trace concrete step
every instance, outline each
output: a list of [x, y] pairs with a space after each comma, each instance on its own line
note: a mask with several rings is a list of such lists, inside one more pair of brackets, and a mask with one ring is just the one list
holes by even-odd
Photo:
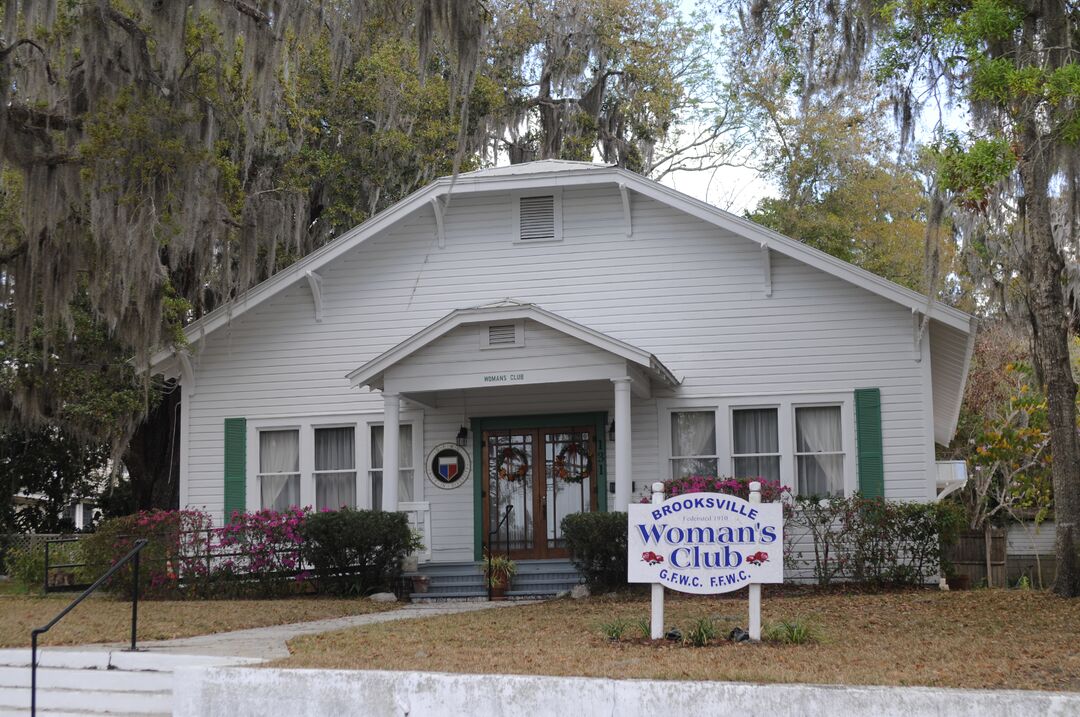
[[[54, 688], [117, 691], [146, 692], [168, 691], [172, 689], [172, 673], [159, 671], [99, 670], [77, 670], [61, 668], [44, 668], [39, 666], [37, 673], [38, 690]], [[5, 666], [0, 668], [0, 689], [11, 687], [25, 687], [29, 685], [30, 679], [29, 667], [17, 667]]]
[[[76, 689], [53, 688], [37, 690], [37, 704], [39, 709], [89, 712], [99, 714], [169, 715], [172, 709], [172, 691], [134, 692]], [[28, 709], [30, 705], [30, 686], [24, 687], [7, 687], [0, 689], [0, 709]]]

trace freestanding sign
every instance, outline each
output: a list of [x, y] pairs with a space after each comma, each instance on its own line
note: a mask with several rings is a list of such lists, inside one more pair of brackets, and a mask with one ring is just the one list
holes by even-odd
[[750, 639], [760, 639], [760, 584], [783, 582], [783, 515], [780, 503], [760, 504], [760, 483], [752, 481], [750, 502], [734, 496], [711, 493], [684, 494], [663, 500], [662, 483], [654, 484], [653, 503], [629, 505], [628, 582], [653, 584], [653, 637], [658, 638], [662, 632], [662, 599], [664, 587], [683, 592], [702, 594], [725, 593], [750, 585]]

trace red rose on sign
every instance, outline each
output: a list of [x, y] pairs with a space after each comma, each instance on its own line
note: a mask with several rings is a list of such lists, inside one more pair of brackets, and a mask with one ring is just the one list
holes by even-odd
[[651, 551], [647, 551], [642, 554], [642, 561], [646, 562], [651, 565], [655, 565], [664, 562], [663, 556]]
[[759, 566], [768, 561], [768, 554], [762, 551], [753, 554], [747, 555], [745, 559], [747, 563]]

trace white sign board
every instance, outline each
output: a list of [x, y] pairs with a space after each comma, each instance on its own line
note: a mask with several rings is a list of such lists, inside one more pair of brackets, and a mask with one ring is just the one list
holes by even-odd
[[628, 580], [632, 583], [656, 583], [680, 592], [707, 594], [730, 592], [752, 583], [783, 583], [783, 522], [782, 505], [778, 503], [754, 504], [734, 496], [712, 493], [693, 493], [673, 497], [658, 503], [629, 505]]

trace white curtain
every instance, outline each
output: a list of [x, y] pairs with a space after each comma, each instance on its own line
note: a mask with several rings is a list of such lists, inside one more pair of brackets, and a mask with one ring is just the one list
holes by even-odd
[[[414, 501], [413, 478], [413, 470], [412, 425], [401, 425], [399, 435], [399, 502]], [[382, 503], [382, 488], [383, 444], [384, 432], [382, 426], [372, 426], [371, 431], [371, 465], [372, 505], [374, 509], [381, 509]]]
[[315, 429], [315, 464], [316, 510], [327, 509], [336, 510], [344, 506], [356, 506], [355, 435], [354, 428], [350, 427]]
[[[742, 409], [733, 411], [733, 436], [734, 450], [733, 466], [735, 477], [744, 478], [755, 478], [760, 477], [779, 481], [780, 473], [777, 409], [771, 407], [763, 409]], [[750, 455], [739, 457], [744, 454], [777, 454], [775, 455]]]
[[298, 430], [284, 430], [282, 431], [260, 431], [260, 478], [261, 505], [264, 509], [285, 510], [300, 503], [299, 449]]
[[836, 406], [822, 407], [806, 407], [796, 408], [796, 453], [813, 455], [797, 455], [798, 491], [800, 495], [830, 496], [843, 494], [843, 464], [840, 408]]
[[673, 460], [673, 477], [683, 477], [693, 475], [715, 475], [717, 471], [716, 456], [716, 440], [715, 413], [711, 411], [696, 411], [694, 412], [672, 412], [671, 420], [672, 454], [683, 457]]

